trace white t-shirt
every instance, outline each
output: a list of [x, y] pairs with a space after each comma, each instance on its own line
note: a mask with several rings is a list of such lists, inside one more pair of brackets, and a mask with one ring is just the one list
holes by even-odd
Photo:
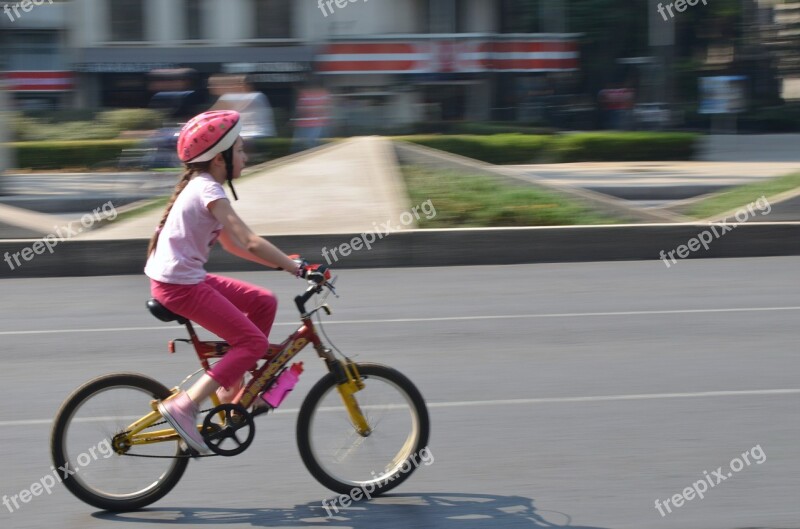
[[160, 282], [176, 284], [197, 284], [205, 279], [206, 273], [204, 266], [208, 259], [209, 254], [223, 227], [208, 209], [208, 205], [215, 200], [227, 198], [223, 187], [206, 172], [194, 176], [179, 195], [174, 204], [159, 237], [156, 248], [147, 261], [144, 271], [147, 276]]

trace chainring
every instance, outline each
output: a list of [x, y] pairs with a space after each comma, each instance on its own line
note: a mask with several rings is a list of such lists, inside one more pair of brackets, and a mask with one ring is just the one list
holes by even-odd
[[[204, 419], [201, 433], [209, 449], [216, 454], [228, 457], [237, 455], [245, 451], [253, 441], [255, 434], [255, 424], [252, 416], [242, 405], [227, 403], [216, 407], [210, 410]], [[235, 445], [229, 448], [225, 446], [226, 442]], [[220, 421], [220, 414], [224, 415], [224, 421]], [[246, 432], [240, 432], [246, 428]]]

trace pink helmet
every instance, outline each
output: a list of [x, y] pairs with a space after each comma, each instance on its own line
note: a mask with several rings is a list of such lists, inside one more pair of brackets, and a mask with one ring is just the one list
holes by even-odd
[[177, 152], [181, 161], [185, 163], [203, 162], [210, 160], [216, 155], [225, 151], [233, 145], [240, 133], [242, 126], [240, 115], [237, 111], [207, 111], [196, 116], [186, 123], [180, 132], [177, 144]]

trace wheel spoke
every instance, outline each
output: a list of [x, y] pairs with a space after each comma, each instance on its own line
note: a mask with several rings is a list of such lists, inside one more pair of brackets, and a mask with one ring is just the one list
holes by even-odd
[[224, 440], [225, 435], [223, 430], [219, 430], [221, 431], [214, 432], [210, 434], [207, 434], [206, 438], [208, 441], [223, 440]]
[[[67, 464], [78, 471], [62, 482], [72, 493], [90, 505], [109, 510], [125, 510], [144, 507], [166, 494], [179, 480], [188, 463], [181, 455], [178, 442], [169, 441], [128, 446], [123, 456], [116, 453], [114, 440], [125, 431], [132, 421], [147, 414], [152, 400], [166, 398], [171, 393], [166, 387], [147, 377], [131, 374], [120, 374], [101, 377], [79, 388], [67, 399], [56, 417], [52, 439], [53, 464], [58, 468]], [[164, 430], [164, 424], [153, 424], [142, 433]], [[92, 453], [98, 457], [88, 457]]]
[[345, 494], [355, 486], [371, 483], [380, 493], [393, 488], [409, 476], [400, 475], [405, 462], [426, 446], [429, 428], [427, 409], [419, 392], [407, 378], [390, 368], [373, 364], [361, 364], [357, 367], [367, 385], [357, 393], [358, 403], [372, 431], [370, 435], [362, 436], [354, 428], [351, 418], [338, 393], [333, 375], [328, 375], [315, 385], [301, 408], [297, 430], [301, 455], [308, 469], [322, 484], [335, 491]]

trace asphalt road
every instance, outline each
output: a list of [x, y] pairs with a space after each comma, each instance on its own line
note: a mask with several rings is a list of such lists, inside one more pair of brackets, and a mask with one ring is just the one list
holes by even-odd
[[[331, 301], [334, 313], [325, 329], [337, 346], [360, 359], [391, 364], [416, 382], [429, 403], [432, 421], [430, 449], [435, 459], [389, 496], [344, 511], [329, 520], [319, 502], [334, 495], [316, 483], [301, 464], [294, 441], [295, 408], [322, 371], [311, 350], [304, 352], [307, 371], [283, 407], [286, 413], [259, 418], [255, 444], [241, 456], [192, 462], [180, 485], [148, 511], [109, 516], [83, 504], [62, 488], [35, 498], [13, 513], [0, 505], [0, 528], [154, 528], [158, 527], [383, 528], [687, 528], [800, 527], [800, 395], [798, 341], [800, 314], [799, 258], [688, 260], [667, 269], [661, 261], [409, 269], [351, 270], [339, 274], [340, 299]], [[89, 378], [112, 371], [140, 371], [172, 386], [196, 366], [186, 349], [169, 356], [166, 340], [183, 335], [180, 329], [158, 322], [143, 309], [148, 290], [144, 276], [26, 280], [2, 279], [3, 411], [0, 420], [0, 494], [15, 495], [50, 472], [48, 449], [50, 421], [67, 393]], [[283, 302], [272, 338], [281, 339], [291, 330], [295, 317], [290, 299], [303, 285], [280, 273], [234, 274], [272, 287]], [[662, 517], [654, 506], [713, 474], [720, 466], [724, 480]], [[734, 473], [728, 465], [747, 451], [750, 463]]]
[[176, 183], [176, 173], [146, 172], [124, 172], [122, 173], [90, 173], [48, 174], [44, 173], [4, 176], [0, 191], [0, 203], [48, 214], [68, 214], [83, 213], [110, 199], [118, 207], [136, 201], [170, 194]]
[[152, 192], [156, 194], [167, 191], [174, 186], [176, 178], [174, 173], [146, 172], [123, 172], [119, 173], [41, 173], [18, 175], [9, 175], [4, 178], [4, 191], [10, 195], [65, 196], [75, 195], [82, 196], [89, 190], [96, 193], [135, 193]]

